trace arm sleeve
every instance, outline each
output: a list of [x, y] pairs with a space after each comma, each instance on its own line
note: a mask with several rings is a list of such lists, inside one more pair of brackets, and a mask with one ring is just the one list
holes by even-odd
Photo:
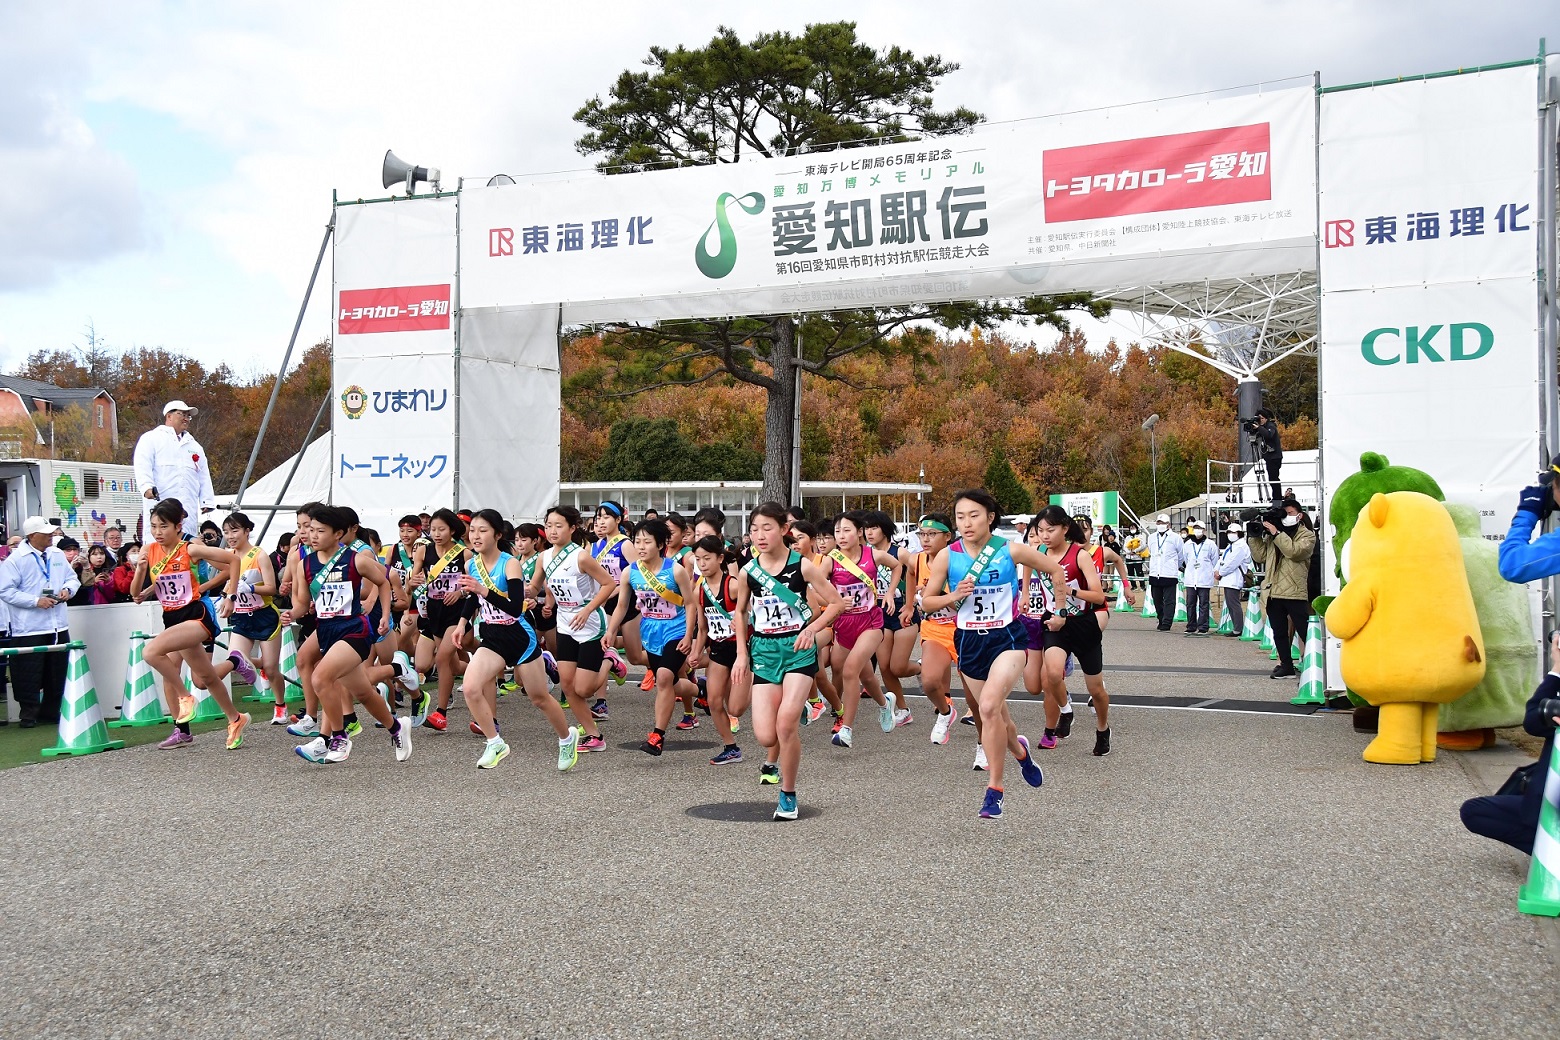
[[1539, 737], [1547, 737], [1556, 728], [1550, 718], [1539, 711], [1539, 706], [1542, 701], [1548, 698], [1560, 697], [1560, 678], [1552, 673], [1546, 673], [1527, 705], [1523, 727], [1529, 734]]
[[1522, 583], [1560, 573], [1560, 530], [1544, 534], [1533, 540], [1532, 535], [1540, 520], [1531, 512], [1517, 510], [1505, 539], [1500, 545], [1498, 557], [1500, 574], [1509, 582]]
[[522, 594], [518, 597], [511, 597], [505, 594], [492, 590], [488, 590], [487, 603], [495, 609], [509, 616], [519, 618], [523, 613], [524, 602], [523, 587], [519, 579], [512, 579], [510, 586], [510, 591], [520, 590]]

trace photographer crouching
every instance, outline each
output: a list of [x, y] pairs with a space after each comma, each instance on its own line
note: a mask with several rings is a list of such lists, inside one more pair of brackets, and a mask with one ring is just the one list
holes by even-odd
[[1553, 750], [1556, 728], [1560, 723], [1560, 632], [1551, 640], [1551, 669], [1542, 679], [1526, 707], [1523, 728], [1528, 734], [1545, 739], [1538, 761], [1515, 770], [1497, 794], [1468, 800], [1460, 808], [1461, 821], [1470, 832], [1505, 843], [1531, 856], [1540, 816], [1548, 767]]
[[1317, 537], [1311, 521], [1297, 501], [1291, 498], [1257, 516], [1247, 513], [1248, 542], [1253, 560], [1265, 567], [1261, 589], [1279, 660], [1270, 677], [1276, 679], [1295, 677], [1299, 674], [1293, 659], [1292, 640], [1298, 635], [1302, 644], [1302, 656], [1310, 612], [1310, 583], [1311, 561], [1317, 547]]
[[1251, 437], [1255, 453], [1263, 460], [1270, 486], [1271, 501], [1277, 505], [1283, 498], [1279, 474], [1283, 456], [1279, 435], [1273, 412], [1266, 406], [1259, 408], [1255, 416], [1241, 423], [1242, 429]]

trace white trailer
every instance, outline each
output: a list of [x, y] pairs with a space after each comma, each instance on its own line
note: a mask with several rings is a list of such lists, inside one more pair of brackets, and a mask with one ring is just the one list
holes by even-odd
[[20, 534], [23, 521], [34, 514], [57, 521], [66, 534], [77, 539], [84, 546], [103, 541], [104, 531], [118, 522], [126, 529], [126, 540], [139, 538], [143, 500], [130, 465], [27, 458], [0, 460], [0, 507], [5, 535]]

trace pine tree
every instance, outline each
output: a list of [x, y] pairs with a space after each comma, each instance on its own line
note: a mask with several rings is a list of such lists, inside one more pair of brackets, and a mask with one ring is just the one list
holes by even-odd
[[999, 450], [993, 452], [984, 475], [984, 488], [996, 498], [1004, 513], [1027, 513], [1033, 511], [1033, 500], [1030, 494], [1023, 486], [1003, 453]]

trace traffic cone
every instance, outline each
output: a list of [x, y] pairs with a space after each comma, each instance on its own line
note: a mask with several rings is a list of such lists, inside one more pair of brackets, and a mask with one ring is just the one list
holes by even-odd
[[1538, 827], [1535, 833], [1528, 881], [1519, 889], [1517, 904], [1521, 913], [1553, 917], [1560, 916], [1560, 744], [1553, 750], [1547, 771]]
[[1324, 704], [1326, 700], [1326, 681], [1323, 652], [1322, 621], [1319, 616], [1313, 615], [1309, 619], [1298, 694], [1290, 702], [1295, 705]]
[[83, 642], [73, 642], [68, 645], [67, 679], [62, 700], [57, 745], [41, 751], [44, 757], [67, 755], [76, 756], [123, 748], [124, 740], [111, 740], [97, 699]]
[[[196, 700], [196, 710], [190, 721], [194, 723], [207, 721], [226, 720], [226, 716], [208, 691], [195, 687], [187, 664], [185, 664], [182, 671], [185, 688]], [[222, 680], [225, 685], [230, 683], [229, 677]]]
[[1221, 595], [1222, 605], [1220, 621], [1217, 630], [1218, 634], [1223, 635], [1229, 635], [1233, 634], [1233, 622], [1229, 607], [1228, 600]]
[[131, 632], [129, 653], [120, 718], [106, 724], [112, 728], [163, 725], [172, 721], [164, 712], [163, 703], [158, 691], [154, 673], [144, 659], [144, 644], [149, 637], [142, 631]]
[[1175, 623], [1184, 623], [1187, 619], [1186, 599], [1184, 582], [1178, 582], [1177, 587], [1177, 599], [1174, 620]]
[[301, 681], [297, 666], [298, 647], [294, 627], [289, 625], [283, 628], [280, 662], [281, 679], [284, 684], [284, 700], [293, 700], [301, 698], [302, 692]]
[[1259, 647], [1261, 650], [1271, 652], [1273, 656], [1269, 659], [1276, 659], [1276, 653], [1271, 626], [1264, 618], [1262, 622]]
[[1259, 596], [1253, 591], [1248, 593], [1248, 597], [1243, 629], [1240, 639], [1244, 641], [1260, 641], [1263, 625], [1263, 618], [1260, 610]]
[[1157, 619], [1157, 614], [1151, 588], [1145, 588], [1143, 598], [1144, 602], [1140, 612], [1140, 616], [1145, 619]]
[[1129, 596], [1130, 588], [1130, 583], [1122, 581], [1118, 576], [1117, 581], [1117, 600], [1115, 612], [1122, 613], [1133, 613], [1134, 609], [1131, 605]]
[[256, 679], [250, 695], [245, 696], [242, 700], [260, 702], [272, 702], [269, 678], [256, 662]]

